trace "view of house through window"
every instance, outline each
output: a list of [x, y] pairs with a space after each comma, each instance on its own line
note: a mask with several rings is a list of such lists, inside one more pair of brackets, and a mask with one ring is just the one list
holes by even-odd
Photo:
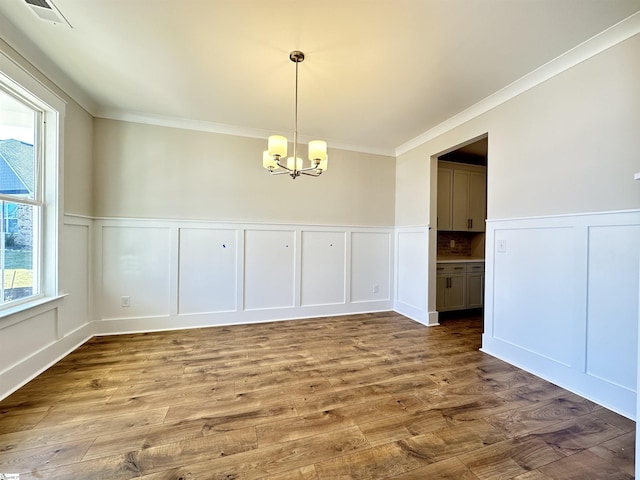
[[40, 157], [38, 144], [41, 113], [25, 101], [0, 89], [0, 268], [3, 280], [0, 291], [0, 305], [39, 294], [40, 223], [42, 203], [38, 180], [40, 168]]

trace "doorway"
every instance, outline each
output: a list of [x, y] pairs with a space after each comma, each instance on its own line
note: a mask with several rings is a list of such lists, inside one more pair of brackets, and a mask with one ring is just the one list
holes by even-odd
[[439, 322], [451, 319], [469, 318], [477, 318], [482, 321], [484, 309], [484, 300], [485, 224], [487, 216], [487, 183], [488, 137], [485, 135], [437, 156], [437, 169], [436, 282], [436, 308]]

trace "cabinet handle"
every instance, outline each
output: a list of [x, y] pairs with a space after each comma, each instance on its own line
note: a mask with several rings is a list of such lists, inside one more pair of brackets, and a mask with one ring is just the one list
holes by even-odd
[[467, 223], [467, 227], [468, 229], [472, 228], [472, 224], [473, 220], [472, 219], [468, 219]]

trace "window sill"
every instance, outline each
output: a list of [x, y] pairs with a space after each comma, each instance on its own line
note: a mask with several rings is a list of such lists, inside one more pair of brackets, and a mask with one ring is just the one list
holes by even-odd
[[58, 307], [59, 302], [69, 294], [60, 294], [62, 295], [41, 297], [1, 310], [0, 311], [0, 329], [8, 327], [46, 311], [51, 310]]

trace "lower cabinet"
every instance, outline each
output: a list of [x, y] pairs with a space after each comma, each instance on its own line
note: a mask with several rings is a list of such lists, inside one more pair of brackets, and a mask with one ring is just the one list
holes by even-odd
[[436, 309], [441, 312], [445, 311], [460, 310], [474, 308], [480, 308], [483, 306], [484, 288], [484, 262], [458, 262], [454, 263], [437, 263], [436, 290]]

